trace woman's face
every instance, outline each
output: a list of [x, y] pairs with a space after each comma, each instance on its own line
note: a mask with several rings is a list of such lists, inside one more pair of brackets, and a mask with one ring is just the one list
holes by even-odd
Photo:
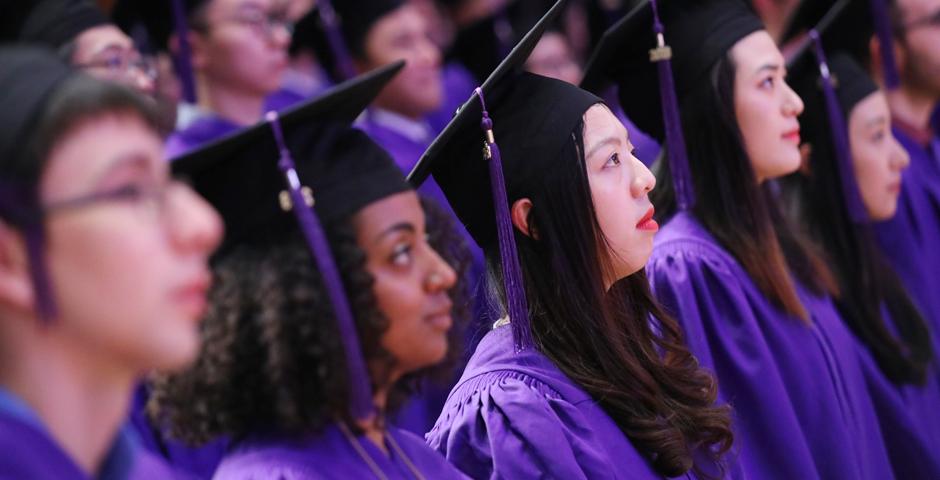
[[281, 85], [281, 78], [288, 64], [287, 50], [290, 40], [290, 34], [284, 26], [286, 12], [279, 8], [274, 0], [211, 0], [206, 9], [204, 31], [192, 31], [193, 65], [200, 73], [212, 82], [211, 88], [262, 97], [273, 92]]
[[407, 4], [396, 9], [379, 19], [370, 29], [364, 42], [365, 58], [358, 61], [358, 68], [364, 72], [402, 59], [406, 60], [406, 65], [382, 91], [376, 99], [376, 105], [408, 117], [418, 118], [438, 108], [443, 100], [443, 91], [441, 75], [441, 53], [439, 47], [432, 41], [430, 28], [416, 7]]
[[369, 205], [356, 214], [353, 223], [358, 244], [366, 254], [366, 269], [374, 279], [373, 289], [379, 309], [388, 320], [389, 326], [380, 343], [396, 360], [398, 373], [403, 374], [433, 365], [444, 359], [448, 348], [448, 332], [452, 325], [452, 303], [447, 291], [455, 285], [456, 273], [428, 243], [424, 213], [416, 192], [406, 191], [380, 200]]
[[857, 103], [850, 113], [848, 123], [850, 145], [856, 178], [863, 203], [871, 219], [876, 221], [887, 220], [894, 216], [897, 208], [897, 202], [901, 189], [901, 173], [909, 164], [909, 156], [893, 135], [890, 126], [890, 114], [884, 92], [876, 91]]
[[655, 186], [655, 177], [632, 153], [633, 148], [625, 128], [606, 106], [598, 104], [588, 109], [584, 116], [585, 127], [584, 143], [587, 174], [598, 222], [610, 248], [605, 257], [610, 257], [613, 270], [605, 281], [609, 285], [644, 268], [652, 250], [654, 233], [659, 229], [653, 218], [653, 207], [647, 195]]
[[734, 111], [743, 139], [744, 146], [758, 182], [782, 176], [796, 171], [801, 163], [798, 115], [803, 111], [803, 102], [785, 81], [785, 62], [780, 52], [767, 32], [760, 30], [745, 37], [736, 43], [729, 52], [735, 67], [734, 92]]
[[[222, 224], [215, 211], [186, 186], [170, 180], [160, 138], [135, 115], [114, 113], [87, 119], [66, 134], [52, 150], [39, 189], [47, 212], [45, 253], [58, 314], [50, 327], [103, 364], [139, 373], [151, 369], [173, 369], [183, 367], [195, 357], [199, 345], [198, 324], [206, 305], [206, 294], [210, 281], [207, 258], [221, 240]], [[92, 197], [99, 199], [78, 204], [74, 201]]]

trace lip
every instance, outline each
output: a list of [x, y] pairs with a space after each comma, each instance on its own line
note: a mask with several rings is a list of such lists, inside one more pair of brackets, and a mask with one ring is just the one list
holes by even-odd
[[798, 145], [801, 140], [800, 134], [800, 130], [801, 129], [797, 128], [784, 133], [782, 136], [785, 140], [790, 141]]
[[651, 206], [646, 213], [640, 220], [636, 225], [637, 230], [656, 231], [659, 229], [659, 225], [653, 218], [655, 211], [654, 207]]
[[888, 191], [893, 194], [898, 194], [901, 192], [901, 188], [902, 186], [901, 181], [896, 181], [891, 183], [888, 187]]
[[448, 331], [451, 327], [453, 323], [451, 313], [453, 306], [452, 302], [448, 299], [446, 303], [439, 308], [436, 309], [431, 313], [425, 316], [425, 320], [436, 329], [443, 332]]
[[207, 271], [198, 274], [178, 288], [173, 291], [173, 298], [193, 321], [199, 320], [205, 312], [208, 305], [207, 293], [211, 284], [211, 278]]

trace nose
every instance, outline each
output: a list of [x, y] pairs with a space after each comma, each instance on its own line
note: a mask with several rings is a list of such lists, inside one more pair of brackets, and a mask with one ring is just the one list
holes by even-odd
[[457, 279], [457, 275], [455, 271], [440, 255], [440, 254], [429, 245], [427, 250], [430, 254], [430, 263], [426, 277], [425, 286], [427, 291], [432, 292], [437, 292], [449, 290], [456, 284]]
[[441, 53], [439, 47], [431, 41], [431, 39], [425, 36], [419, 42], [419, 60], [425, 65], [433, 66], [435, 67], [440, 65], [441, 61]]
[[168, 220], [170, 232], [170, 237], [174, 246], [183, 251], [207, 255], [214, 251], [220, 244], [223, 234], [223, 226], [220, 216], [208, 203], [188, 186], [180, 184], [171, 190], [168, 200]]
[[784, 93], [785, 97], [784, 104], [784, 114], [790, 116], [799, 116], [804, 111], [804, 103], [798, 94], [784, 81], [783, 84], [785, 86]]
[[133, 75], [133, 88], [147, 95], [153, 95], [155, 88], [155, 84], [153, 79], [145, 73], [137, 70]]
[[277, 23], [269, 25], [268, 35], [267, 36], [270, 43], [274, 48], [281, 49], [286, 49], [291, 41], [292, 31], [292, 27], [286, 23]]
[[896, 137], [891, 133], [891, 141], [892, 145], [890, 161], [891, 159], [891, 166], [898, 171], [902, 171], [908, 168], [910, 164], [910, 157], [908, 153], [898, 141]]
[[634, 157], [633, 159], [634, 169], [634, 179], [631, 185], [631, 195], [635, 198], [639, 198], [646, 195], [655, 188], [656, 182], [655, 176], [652, 173], [644, 164]]

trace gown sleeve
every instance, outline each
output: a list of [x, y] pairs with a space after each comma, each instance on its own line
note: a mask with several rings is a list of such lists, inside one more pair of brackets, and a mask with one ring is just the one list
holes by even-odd
[[672, 242], [657, 246], [647, 266], [647, 273], [655, 295], [668, 312], [675, 317], [683, 329], [688, 347], [704, 366], [712, 371], [719, 380], [719, 397], [734, 408], [735, 445], [729, 459], [740, 467], [747, 478], [819, 478], [811, 451], [791, 400], [791, 395], [801, 393], [788, 390], [777, 364], [779, 359], [772, 347], [775, 340], [765, 333], [770, 322], [795, 321], [790, 318], [768, 317], [770, 310], [762, 307], [766, 304], [742, 269], [714, 246], [698, 240]]
[[582, 412], [545, 384], [520, 372], [512, 371], [496, 371], [487, 373], [469, 381], [454, 391], [437, 424], [427, 436], [430, 446], [439, 451], [456, 467], [472, 478], [509, 479], [563, 478], [568, 479], [597, 479], [614, 478], [615, 467], [598, 448], [598, 442]]

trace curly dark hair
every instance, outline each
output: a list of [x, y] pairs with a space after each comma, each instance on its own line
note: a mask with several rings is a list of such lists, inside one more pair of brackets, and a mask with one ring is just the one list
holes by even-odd
[[[201, 326], [202, 348], [196, 363], [186, 371], [154, 378], [148, 412], [158, 428], [191, 445], [200, 445], [224, 435], [235, 441], [253, 432], [271, 430], [288, 433], [315, 432], [339, 418], [356, 430], [348, 409], [349, 397], [344, 356], [332, 309], [302, 234], [298, 230], [277, 245], [242, 245], [214, 264], [215, 281], [210, 294], [210, 307]], [[355, 317], [366, 363], [383, 365], [382, 371], [370, 370], [373, 387], [387, 384], [389, 370], [394, 360], [379, 342], [389, 323], [378, 308], [372, 288], [373, 278], [365, 269], [366, 254], [358, 245], [349, 218], [325, 226]], [[463, 354], [458, 349], [470, 302], [465, 282], [460, 282], [449, 292], [455, 304], [447, 358], [439, 364], [405, 375], [390, 391], [386, 414], [396, 409], [407, 396], [419, 389], [425, 380], [452, 380], [455, 361]], [[431, 246], [464, 278], [471, 260], [467, 246], [454, 228], [451, 217], [431, 201], [422, 199]]]

